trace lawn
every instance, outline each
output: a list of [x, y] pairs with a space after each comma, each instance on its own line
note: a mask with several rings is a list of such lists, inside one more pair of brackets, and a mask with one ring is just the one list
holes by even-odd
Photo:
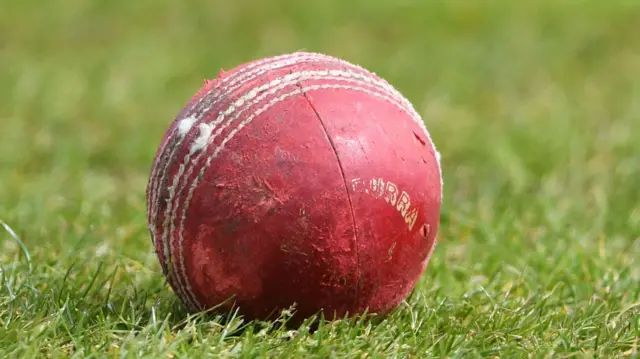
[[[0, 318], [0, 358], [24, 357], [195, 358], [203, 357], [398, 358], [464, 357], [543, 358], [640, 357], [640, 39], [640, 3], [622, 0], [538, 1], [527, 5], [518, 1], [432, 1], [406, 0], [296, 1], [62, 0], [38, 1], [3, 0], [0, 6]], [[338, 56], [373, 70], [393, 84], [416, 105], [442, 155], [445, 190], [438, 246], [415, 292], [395, 313], [381, 323], [354, 321], [323, 322], [315, 332], [306, 323], [293, 329], [284, 325], [286, 317], [270, 323], [244, 322], [241, 317], [190, 316], [165, 282], [147, 230], [145, 190], [153, 156], [170, 121], [207, 78], [247, 60], [299, 50], [316, 51]]]

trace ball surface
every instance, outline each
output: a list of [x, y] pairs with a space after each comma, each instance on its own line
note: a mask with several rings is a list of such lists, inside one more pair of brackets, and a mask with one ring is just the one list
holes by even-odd
[[233, 306], [247, 319], [266, 319], [295, 304], [296, 315], [306, 317], [322, 311], [328, 319], [365, 312], [385, 314], [397, 307], [410, 293], [424, 270], [435, 246], [440, 217], [442, 182], [439, 157], [423, 122], [408, 100], [383, 79], [362, 68], [332, 56], [312, 53], [295, 53], [248, 62], [207, 81], [169, 126], [155, 156], [147, 189], [149, 228], [159, 261], [171, 287], [190, 310], [197, 311], [217, 307], [224, 312]]

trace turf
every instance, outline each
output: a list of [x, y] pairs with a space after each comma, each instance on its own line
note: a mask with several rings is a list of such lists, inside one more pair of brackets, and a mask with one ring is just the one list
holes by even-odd
[[[640, 4], [625, 0], [539, 1], [484, 1], [353, 0], [293, 1], [64, 0], [38, 1], [3, 0], [0, 17], [0, 357], [150, 358], [207, 357], [429, 358], [522, 357], [638, 357], [640, 342], [640, 91]], [[442, 154], [445, 188], [439, 244], [415, 293], [391, 317], [380, 323], [353, 321], [325, 322], [313, 333], [307, 324], [292, 329], [285, 326], [286, 318], [270, 323], [248, 323], [236, 316], [225, 318], [188, 315], [163, 279], [147, 230], [144, 193], [152, 158], [165, 128], [204, 80], [243, 61], [297, 50], [326, 52], [363, 65], [389, 80], [417, 106]]]

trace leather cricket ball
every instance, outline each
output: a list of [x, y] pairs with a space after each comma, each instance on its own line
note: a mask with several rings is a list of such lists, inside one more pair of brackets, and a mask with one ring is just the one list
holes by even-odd
[[440, 218], [442, 187], [441, 161], [424, 123], [409, 101], [386, 81], [368, 70], [333, 56], [314, 53], [299, 52], [252, 61], [225, 72], [202, 86], [169, 126], [155, 156], [146, 193], [149, 229], [159, 261], [170, 286], [190, 311], [237, 309], [246, 319], [269, 319], [294, 305], [296, 316], [308, 317], [321, 312], [330, 320], [370, 313], [386, 316], [409, 295], [426, 267], [435, 245]]

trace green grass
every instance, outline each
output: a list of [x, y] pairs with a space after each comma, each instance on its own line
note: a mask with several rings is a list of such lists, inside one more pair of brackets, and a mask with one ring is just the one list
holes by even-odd
[[[8, 227], [0, 226], [0, 357], [157, 357], [333, 357], [337, 358], [518, 357], [640, 357], [640, 139], [640, 4], [624, 0], [538, 1], [526, 6], [517, 1], [453, 1], [383, 0], [261, 1], [89, 0], [3, 1], [0, 13], [0, 218]], [[236, 317], [224, 319], [189, 316], [165, 283], [146, 229], [144, 192], [152, 158], [167, 125], [206, 78], [244, 61], [297, 50], [326, 52], [363, 65], [391, 81], [417, 106], [443, 156], [445, 187], [440, 242], [414, 296], [383, 323], [349, 322], [324, 323], [312, 334], [306, 324], [295, 330], [282, 323], [247, 323]]]

